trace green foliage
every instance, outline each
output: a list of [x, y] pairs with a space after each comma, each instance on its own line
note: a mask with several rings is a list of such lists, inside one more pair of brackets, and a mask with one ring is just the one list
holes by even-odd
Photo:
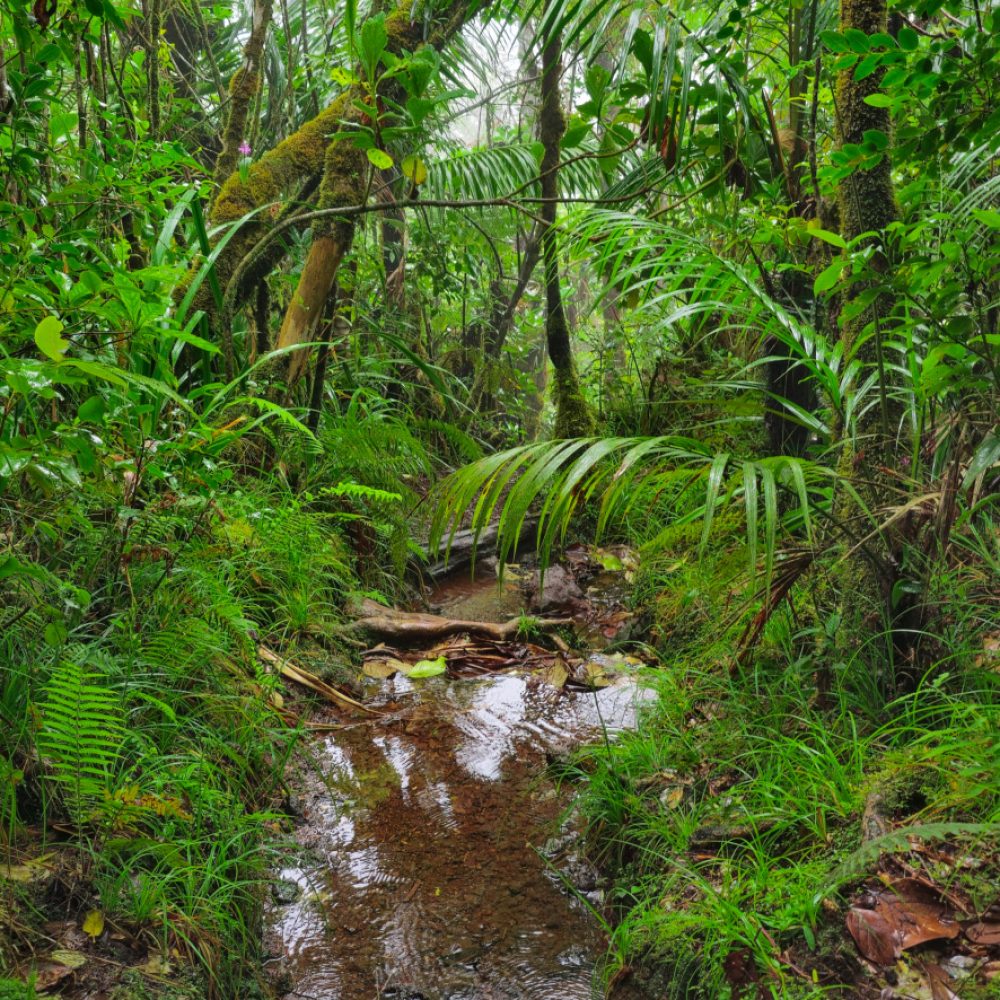
[[39, 706], [43, 721], [38, 737], [38, 746], [50, 772], [49, 777], [59, 790], [59, 795], [73, 819], [80, 824], [91, 820], [95, 812], [107, 799], [114, 784], [115, 772], [121, 760], [125, 731], [123, 714], [117, 697], [103, 683], [103, 674], [89, 671], [80, 663], [64, 662], [54, 670], [44, 690], [44, 699]]
[[[535, 513], [543, 563], [574, 527], [631, 541], [643, 554], [631, 599], [654, 615], [649, 637], [666, 657], [657, 704], [640, 731], [589, 755], [586, 801], [597, 840], [625, 869], [613, 902], [627, 914], [613, 941], [621, 965], [651, 946], [675, 972], [659, 995], [724, 995], [719, 963], [742, 947], [785, 990], [780, 946], [823, 931], [816, 886], [840, 889], [880, 851], [906, 850], [900, 837], [859, 845], [858, 809], [873, 786], [898, 790], [900, 832], [985, 837], [996, 819], [996, 672], [989, 661], [996, 628], [1000, 210], [997, 9], [923, 3], [892, 33], [839, 28], [835, 3], [735, 3], [705, 9], [538, 0], [484, 11], [479, 37], [410, 52], [398, 43], [411, 13], [300, 3], [283, 10], [268, 33], [239, 181], [256, 199], [218, 232], [205, 224], [214, 149], [256, 5], [175, 5], [139, 13], [114, 0], [24, 5], [0, 0], [0, 830], [8, 850], [48, 818], [71, 823], [75, 899], [90, 895], [131, 934], [193, 961], [204, 977], [200, 995], [243, 996], [245, 972], [260, 958], [262, 903], [284, 767], [298, 735], [275, 710], [280, 680], [257, 662], [258, 642], [336, 654], [346, 600], [367, 589], [402, 598], [425, 498], [443, 472], [431, 540], [443, 546], [468, 515], [479, 533], [498, 520], [505, 562]], [[558, 221], [577, 366], [598, 436], [549, 442], [539, 274], [520, 274], [539, 208], [532, 65], [541, 37], [560, 38], [566, 59]], [[337, 277], [337, 304], [314, 322], [301, 381], [282, 384], [286, 354], [268, 353], [301, 273], [317, 198], [310, 174], [346, 111], [366, 171], [349, 190], [374, 202]], [[890, 163], [899, 218], [880, 232], [849, 239], [833, 202], [838, 184]], [[865, 103], [892, 123], [837, 143], [836, 76], [872, 87]], [[715, 865], [690, 859], [699, 826], [748, 825]], [[777, 416], [802, 432], [792, 455], [767, 453], [763, 425]], [[515, 82], [487, 44], [516, 26], [523, 59]], [[224, 257], [237, 247], [254, 300], [247, 306]], [[859, 584], [872, 565], [884, 584], [871, 610]], [[673, 768], [682, 804], [650, 791]], [[216, 339], [201, 308], [225, 314]]]

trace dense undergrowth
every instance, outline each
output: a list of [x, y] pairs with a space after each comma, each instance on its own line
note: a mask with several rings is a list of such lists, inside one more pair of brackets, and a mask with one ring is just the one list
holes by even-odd
[[[353, 597], [404, 598], [429, 487], [444, 477], [431, 533], [499, 526], [501, 555], [513, 556], [527, 518], [541, 517], [541, 558], [555, 557], [569, 530], [624, 542], [640, 552], [632, 600], [659, 697], [636, 732], [587, 750], [577, 767], [593, 852], [613, 871], [611, 978], [647, 979], [655, 996], [809, 996], [891, 988], [848, 939], [844, 913], [859, 887], [909, 870], [981, 914], [994, 902], [998, 866], [1000, 217], [997, 3], [984, 0], [681, 3], [409, 4], [132, 3], [123, 0], [0, 1], [0, 976], [0, 999], [72, 987], [143, 1000], [169, 985], [179, 999], [263, 994], [261, 926], [270, 870], [288, 826], [283, 773], [304, 727], [261, 645], [340, 681], [354, 649], [343, 627]], [[564, 394], [594, 438], [554, 441], [549, 360], [559, 360]], [[961, 996], [998, 995], [979, 967]], [[542, 81], [549, 113], [546, 150], [536, 129]], [[540, 205], [556, 224], [541, 241]]]
[[[996, 538], [960, 537], [953, 566], [941, 569], [934, 585], [940, 613], [932, 626], [934, 655], [915, 689], [904, 694], [873, 663], [870, 650], [856, 646], [846, 655], [836, 633], [863, 634], [857, 622], [835, 618], [807, 627], [809, 594], [772, 616], [753, 658], [736, 658], [747, 625], [746, 590], [732, 584], [740, 536], [722, 526], [713, 534], [712, 554], [694, 563], [683, 539], [644, 568], [639, 585], [655, 603], [658, 699], [636, 732], [590, 750], [579, 761], [593, 850], [616, 871], [611, 974], [635, 969], [659, 997], [722, 997], [760, 989], [770, 996], [867, 995], [867, 975], [845, 930], [846, 903], [885, 857], [899, 857], [941, 884], [967, 894], [981, 911], [994, 903], [1000, 808], [996, 731], [1000, 720], [1000, 677], [996, 646]], [[927, 865], [922, 847], [949, 841], [972, 860], [966, 865]], [[867, 829], [873, 803], [879, 812], [876, 829]]]
[[[84, 479], [75, 497], [23, 487], [6, 497], [0, 692], [1, 837], [11, 877], [2, 881], [4, 925], [0, 959], [7, 974], [29, 969], [24, 956], [80, 925], [96, 940], [120, 942], [119, 958], [137, 966], [135, 993], [120, 985], [118, 996], [144, 996], [149, 977], [189, 968], [194, 979], [190, 996], [256, 996], [262, 912], [278, 837], [287, 821], [282, 806], [285, 766], [302, 730], [284, 707], [282, 681], [257, 657], [258, 644], [304, 656], [316, 673], [342, 678], [348, 654], [336, 636], [351, 595], [396, 596], [410, 549], [406, 513], [416, 500], [411, 484], [428, 472], [430, 459], [424, 444], [359, 398], [321, 428], [294, 491], [279, 470], [269, 477], [247, 476], [223, 454], [195, 468], [156, 468], [152, 443], [148, 463]], [[242, 442], [232, 441], [228, 454], [238, 459]]]

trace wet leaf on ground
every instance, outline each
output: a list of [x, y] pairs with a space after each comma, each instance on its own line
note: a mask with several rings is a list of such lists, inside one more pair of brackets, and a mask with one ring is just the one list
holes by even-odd
[[365, 660], [362, 669], [364, 674], [375, 679], [384, 680], [399, 672], [406, 673], [409, 665], [398, 659], [390, 657], [374, 658]]
[[975, 944], [990, 946], [1000, 945], [1000, 922], [986, 921], [978, 921], [965, 927], [965, 936]]
[[87, 963], [87, 957], [83, 953], [67, 949], [56, 949], [43, 959], [34, 970], [34, 984], [37, 989], [44, 990], [56, 985], [66, 979]]
[[96, 909], [92, 909], [87, 914], [83, 922], [82, 927], [83, 931], [94, 940], [103, 933], [105, 925], [104, 913]]
[[932, 1000], [959, 1000], [958, 996], [950, 987], [950, 977], [948, 972], [939, 965], [930, 963], [924, 966], [931, 989]]
[[892, 881], [885, 888], [869, 894], [862, 905], [853, 906], [847, 915], [847, 926], [859, 949], [865, 957], [879, 965], [891, 966], [904, 950], [929, 941], [956, 938], [961, 930], [951, 910], [942, 900], [934, 887], [914, 878], [900, 878]]
[[560, 657], [539, 672], [539, 677], [546, 683], [557, 689], [562, 689], [569, 678], [569, 672], [563, 660]]
[[410, 678], [420, 679], [433, 677], [445, 673], [447, 669], [447, 661], [443, 655], [433, 659], [424, 659], [418, 661], [403, 672], [407, 674]]
[[885, 967], [892, 966], [901, 953], [898, 927], [884, 915], [874, 910], [851, 908], [847, 915], [846, 922], [847, 928], [863, 956], [877, 965]]

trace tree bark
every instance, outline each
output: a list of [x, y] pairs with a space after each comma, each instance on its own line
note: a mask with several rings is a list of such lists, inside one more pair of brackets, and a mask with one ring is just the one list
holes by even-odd
[[[237, 222], [249, 216], [216, 259], [215, 272], [220, 286], [225, 289], [241, 263], [257, 245], [268, 230], [267, 216], [262, 210], [281, 201], [305, 182], [322, 175], [327, 186], [337, 183], [326, 168], [327, 152], [334, 140], [362, 124], [363, 113], [358, 106], [365, 94], [359, 85], [343, 91], [328, 107], [250, 165], [243, 177], [238, 170], [223, 183], [212, 208], [211, 220], [215, 227]], [[399, 56], [404, 49], [411, 52], [423, 45], [426, 25], [422, 6], [403, 1], [386, 19], [387, 51]], [[469, 13], [469, 6], [460, 0], [453, 0], [431, 24], [427, 42], [440, 45], [461, 27]], [[210, 289], [205, 281], [195, 297], [194, 308], [203, 310], [212, 322], [216, 317]], [[244, 281], [236, 291], [235, 308], [242, 306], [253, 289], [253, 283]], [[312, 273], [320, 269], [315, 264]]]
[[241, 156], [240, 147], [247, 141], [247, 120], [261, 82], [261, 74], [265, 42], [272, 14], [272, 0], [255, 0], [253, 8], [251, 32], [244, 48], [243, 63], [233, 76], [229, 87], [229, 113], [223, 136], [223, 146], [215, 165], [214, 182], [217, 188], [236, 171]]
[[554, 369], [553, 393], [556, 409], [555, 436], [559, 438], [586, 436], [593, 433], [594, 427], [592, 415], [582, 394], [574, 361], [568, 325], [561, 292], [556, 223], [561, 140], [565, 130], [565, 122], [560, 103], [561, 45], [558, 36], [547, 31], [542, 50], [541, 102], [539, 122], [539, 137], [544, 149], [541, 167], [541, 202], [539, 227], [544, 271], [546, 303], [546, 338], [548, 354]]
[[[856, 540], [870, 533], [882, 509], [893, 500], [892, 482], [887, 470], [894, 465], [893, 408], [889, 391], [889, 368], [883, 356], [883, 338], [893, 306], [891, 295], [881, 294], [864, 310], [841, 322], [845, 358], [858, 358], [866, 371], [877, 367], [879, 404], [857, 418], [855, 426], [842, 429], [842, 448], [838, 469], [842, 478], [853, 482], [864, 506], [845, 490], [841, 490], [834, 505], [834, 515], [843, 531]], [[839, 182], [838, 196], [841, 233], [850, 242], [870, 232], [875, 252], [868, 265], [874, 273], [872, 280], [855, 283], [845, 296], [845, 306], [886, 277], [891, 266], [886, 248], [887, 228], [898, 216], [891, 176], [891, 122], [888, 110], [866, 104], [866, 98], [881, 91], [882, 70], [855, 81], [853, 67], [840, 71], [837, 81], [836, 123], [839, 146], [864, 143], [866, 132], [879, 131], [889, 139], [885, 152], [870, 169], [858, 168]], [[889, 639], [873, 667], [880, 672], [883, 688], [888, 692], [908, 686], [913, 679], [910, 661], [911, 636], [895, 627], [910, 611], [903, 603], [892, 606], [899, 544], [890, 530], [867, 546], [867, 553], [840, 561], [833, 581], [838, 591], [842, 638], [885, 629]], [[859, 30], [868, 35], [887, 30], [887, 0], [841, 0], [840, 31]]]

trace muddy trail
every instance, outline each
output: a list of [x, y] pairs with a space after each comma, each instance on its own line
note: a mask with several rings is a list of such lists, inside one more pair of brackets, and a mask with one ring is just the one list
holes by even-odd
[[403, 641], [398, 634], [372, 644], [364, 661], [365, 706], [379, 714], [353, 724], [330, 718], [331, 730], [318, 733], [310, 749], [313, 766], [295, 775], [298, 858], [281, 872], [271, 913], [269, 940], [272, 970], [286, 996], [332, 1000], [582, 1000], [603, 995], [599, 973], [607, 942], [599, 915], [605, 906], [602, 882], [581, 852], [579, 822], [571, 810], [572, 790], [556, 786], [551, 765], [585, 742], [603, 739], [635, 723], [637, 705], [650, 694], [638, 679], [642, 665], [632, 657], [599, 652], [630, 626], [620, 598], [628, 571], [626, 558], [579, 549], [568, 552], [569, 566], [553, 571], [540, 591], [533, 574], [510, 572], [501, 590], [490, 570], [473, 581], [467, 569], [444, 579], [429, 596], [428, 609], [451, 621], [505, 623], [527, 606], [567, 622], [559, 634], [574, 636], [572, 647], [559, 635], [502, 638], [449, 629], [434, 641]]

